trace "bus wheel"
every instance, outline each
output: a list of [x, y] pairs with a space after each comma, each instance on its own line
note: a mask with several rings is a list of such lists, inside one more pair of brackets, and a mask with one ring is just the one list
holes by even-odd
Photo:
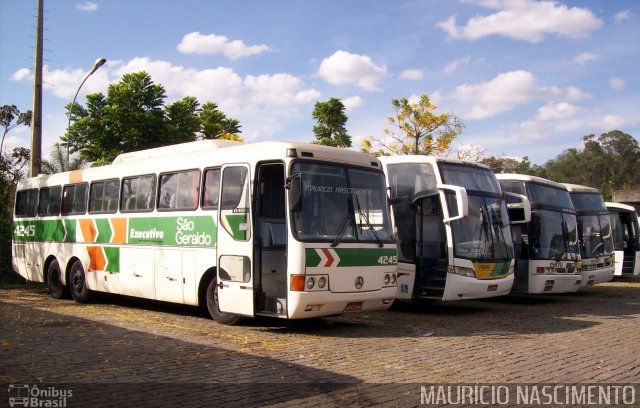
[[69, 298], [69, 291], [68, 287], [62, 284], [61, 273], [58, 261], [54, 259], [49, 265], [47, 272], [47, 284], [50, 295], [52, 298], [56, 299]]
[[220, 312], [218, 305], [218, 289], [217, 280], [214, 278], [212, 278], [209, 283], [207, 288], [206, 295], [206, 302], [208, 311], [212, 318], [217, 322], [221, 324], [228, 325], [233, 325], [241, 320], [241, 316]]
[[87, 303], [90, 299], [90, 295], [88, 287], [87, 288], [85, 273], [82, 265], [80, 261], [75, 261], [71, 268], [69, 279], [69, 286], [71, 294], [75, 301], [79, 303]]

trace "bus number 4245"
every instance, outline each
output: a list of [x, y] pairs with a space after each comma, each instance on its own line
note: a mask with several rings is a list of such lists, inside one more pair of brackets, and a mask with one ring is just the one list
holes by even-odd
[[378, 260], [378, 264], [385, 265], [393, 265], [397, 264], [397, 256], [380, 256]]
[[14, 231], [14, 235], [16, 236], [23, 237], [31, 237], [35, 236], [35, 226], [33, 225], [17, 225]]

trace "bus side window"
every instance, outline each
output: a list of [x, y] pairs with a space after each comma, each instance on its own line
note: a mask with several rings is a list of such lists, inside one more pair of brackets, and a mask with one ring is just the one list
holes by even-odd
[[218, 203], [218, 199], [220, 183], [220, 168], [215, 168], [213, 169], [206, 169], [204, 173], [203, 184], [202, 192], [203, 190], [202, 207], [204, 209], [217, 209]]
[[38, 209], [38, 201], [39, 195], [37, 189], [30, 189], [26, 190], [18, 191], [16, 197], [15, 213], [16, 217], [35, 217]]
[[117, 211], [117, 207], [119, 188], [119, 179], [111, 179], [113, 180], [98, 181], [91, 184], [90, 190], [89, 209], [89, 213], [114, 213]]
[[169, 209], [192, 210], [196, 209], [198, 204], [199, 170], [190, 170], [173, 173], [160, 174], [160, 194], [159, 198], [158, 209]]
[[122, 179], [122, 192], [120, 202], [120, 210], [124, 212], [141, 211], [150, 211], [154, 209], [155, 195], [155, 175], [145, 175]]
[[87, 183], [79, 183], [81, 184], [68, 185], [64, 186], [62, 204], [62, 215], [83, 214], [87, 211]]

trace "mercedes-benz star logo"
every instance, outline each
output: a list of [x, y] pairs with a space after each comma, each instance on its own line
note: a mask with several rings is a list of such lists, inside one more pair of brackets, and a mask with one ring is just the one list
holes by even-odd
[[364, 283], [364, 279], [362, 276], [358, 276], [355, 280], [355, 285], [356, 289], [360, 289], [363, 287]]

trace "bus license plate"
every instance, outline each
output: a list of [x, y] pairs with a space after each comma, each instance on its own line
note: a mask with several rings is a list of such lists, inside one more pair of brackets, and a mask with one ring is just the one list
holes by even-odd
[[344, 310], [346, 311], [344, 312], [354, 311], [358, 311], [362, 309], [362, 302], [351, 302], [347, 304]]
[[496, 291], [498, 287], [498, 285], [489, 285], [487, 289], [487, 291]]

